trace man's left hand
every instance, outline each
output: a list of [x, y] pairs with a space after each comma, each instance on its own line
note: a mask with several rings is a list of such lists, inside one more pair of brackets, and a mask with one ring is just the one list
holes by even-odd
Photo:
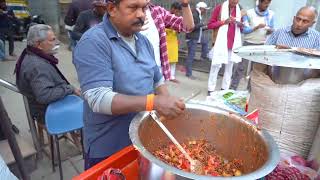
[[77, 88], [75, 88], [73, 93], [78, 96], [81, 96], [81, 90]]
[[204, 31], [208, 30], [208, 26], [207, 25], [203, 25], [202, 28], [203, 32]]
[[273, 33], [273, 29], [267, 29], [267, 30], [266, 34], [269, 35]]
[[235, 23], [236, 23], [238, 27], [243, 27], [245, 25], [243, 23], [239, 21], [235, 21]]

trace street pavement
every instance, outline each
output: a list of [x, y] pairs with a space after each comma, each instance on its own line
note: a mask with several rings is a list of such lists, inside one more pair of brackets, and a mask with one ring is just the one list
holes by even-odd
[[[32, 141], [22, 98], [22, 96], [5, 88], [0, 86], [0, 95], [4, 103], [12, 122], [19, 128], [21, 136], [28, 142], [32, 144]], [[200, 72], [194, 71], [194, 76], [198, 78], [196, 80], [192, 80], [184, 76], [184, 73], [177, 71], [176, 76], [180, 83], [167, 82], [170, 93], [175, 96], [183, 98], [183, 97], [187, 97], [197, 90], [201, 90], [201, 94], [194, 98], [196, 100], [205, 100], [207, 93], [207, 88], [208, 74]], [[83, 159], [78, 150], [72, 144], [67, 141], [62, 140], [60, 145], [63, 162], [64, 179], [70, 179], [83, 171]], [[58, 65], [60, 69], [73, 86], [79, 87], [79, 83], [77, 77], [72, 61], [72, 54], [68, 49], [63, 43], [57, 56], [60, 60]], [[40, 180], [42, 179], [51, 180], [59, 179], [58, 166], [55, 173], [52, 172], [51, 163], [50, 159], [46, 156], [42, 159], [37, 161], [37, 169], [31, 173], [31, 180]], [[15, 65], [15, 61], [4, 61], [0, 63], [0, 79], [15, 83], [15, 77], [13, 73]], [[15, 42], [15, 54], [17, 55], [16, 60], [18, 57], [26, 45], [26, 42]], [[217, 89], [220, 89], [221, 79], [219, 77]]]

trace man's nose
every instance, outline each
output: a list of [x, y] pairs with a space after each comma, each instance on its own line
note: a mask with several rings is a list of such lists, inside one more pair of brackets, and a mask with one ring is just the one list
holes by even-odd
[[303, 21], [301, 20], [297, 20], [296, 24], [297, 23], [296, 25], [300, 27], [303, 26]]
[[142, 18], [144, 20], [146, 15], [145, 10], [144, 12], [143, 8], [139, 8], [137, 11], [137, 16], [138, 18]]

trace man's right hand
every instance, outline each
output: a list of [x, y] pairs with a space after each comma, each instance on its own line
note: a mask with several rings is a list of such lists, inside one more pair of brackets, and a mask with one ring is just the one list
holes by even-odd
[[185, 111], [185, 103], [181, 100], [177, 98], [172, 96], [156, 95], [154, 99], [154, 108], [160, 115], [165, 117], [166, 118], [174, 118], [178, 116]]
[[267, 25], [263, 23], [262, 23], [260, 24], [259, 25], [255, 27], [255, 30], [263, 28]]
[[230, 18], [229, 18], [223, 21], [224, 26], [225, 25], [229, 24], [230, 22]]

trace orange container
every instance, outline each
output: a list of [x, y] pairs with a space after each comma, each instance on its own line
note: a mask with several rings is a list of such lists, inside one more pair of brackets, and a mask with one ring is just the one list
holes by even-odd
[[138, 159], [138, 151], [133, 148], [135, 147], [131, 146], [129, 146], [125, 148], [106, 159], [89, 169], [82, 173], [78, 176], [74, 177], [73, 180], [96, 180], [99, 176], [103, 174], [103, 172], [109, 168], [111, 168], [120, 169], [126, 178], [128, 180], [138, 180], [139, 175], [137, 157]]

